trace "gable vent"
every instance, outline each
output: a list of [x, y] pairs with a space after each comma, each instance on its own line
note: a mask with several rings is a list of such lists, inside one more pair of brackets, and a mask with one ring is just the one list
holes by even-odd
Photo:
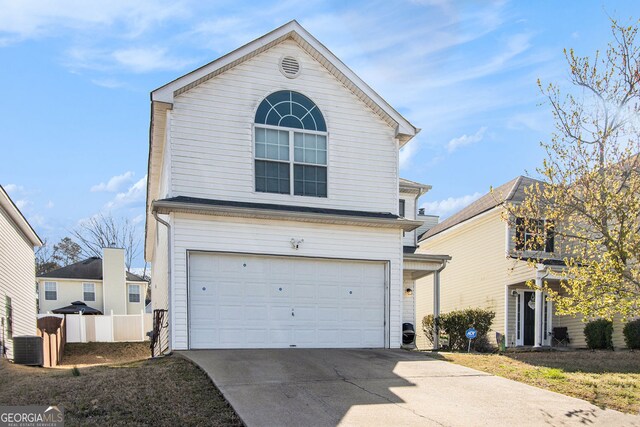
[[281, 59], [280, 64], [280, 70], [286, 77], [290, 78], [294, 78], [298, 76], [300, 72], [300, 64], [296, 58], [290, 56], [286, 56]]

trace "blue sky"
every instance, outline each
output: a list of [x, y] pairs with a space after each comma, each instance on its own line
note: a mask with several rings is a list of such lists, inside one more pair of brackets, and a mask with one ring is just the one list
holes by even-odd
[[610, 41], [609, 15], [624, 21], [639, 18], [635, 1], [451, 1], [443, 0], [383, 1], [307, 1], [255, 2], [146, 1], [0, 0], [0, 73], [2, 88], [0, 107], [0, 181], [41, 236], [55, 243], [84, 219], [103, 211], [132, 219], [143, 232], [149, 120], [149, 91], [295, 18], [422, 131], [401, 153], [401, 176], [434, 186], [422, 201], [428, 212], [447, 216], [466, 205], [476, 197], [526, 171], [534, 173], [543, 156], [538, 142], [549, 139], [553, 124], [535, 81], [565, 83], [567, 75], [562, 49], [574, 47], [578, 54], [591, 55]]

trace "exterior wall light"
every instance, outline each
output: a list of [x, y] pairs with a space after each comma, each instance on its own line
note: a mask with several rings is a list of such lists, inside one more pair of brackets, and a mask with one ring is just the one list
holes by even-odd
[[406, 288], [405, 292], [405, 296], [412, 296], [413, 294], [413, 289], [411, 288]]
[[290, 241], [292, 249], [298, 250], [300, 246], [304, 241], [304, 239], [300, 239], [292, 238]]

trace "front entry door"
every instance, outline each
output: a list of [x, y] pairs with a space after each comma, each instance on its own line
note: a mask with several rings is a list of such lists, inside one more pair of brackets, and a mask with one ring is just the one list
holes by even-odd
[[534, 346], [535, 328], [535, 292], [524, 292], [523, 323], [523, 344], [526, 346]]

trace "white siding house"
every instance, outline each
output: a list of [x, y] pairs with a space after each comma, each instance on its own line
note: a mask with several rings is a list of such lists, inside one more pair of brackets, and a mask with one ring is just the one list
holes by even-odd
[[13, 337], [23, 335], [36, 335], [36, 307], [34, 246], [42, 246], [42, 242], [35, 232], [1, 186], [0, 187], [0, 357], [5, 356], [13, 360]]
[[[415, 194], [430, 187], [415, 183], [419, 188], [407, 190], [414, 198], [407, 208], [411, 215], [399, 216], [398, 150], [419, 131], [294, 20], [268, 34], [152, 92], [145, 256], [153, 265], [153, 310], [168, 310], [169, 340], [161, 350], [199, 348], [321, 347], [397, 347], [401, 346], [405, 280], [416, 280], [403, 271], [403, 240], [422, 223], [415, 219]], [[428, 275], [442, 266], [444, 257], [413, 254], [417, 270]]]

